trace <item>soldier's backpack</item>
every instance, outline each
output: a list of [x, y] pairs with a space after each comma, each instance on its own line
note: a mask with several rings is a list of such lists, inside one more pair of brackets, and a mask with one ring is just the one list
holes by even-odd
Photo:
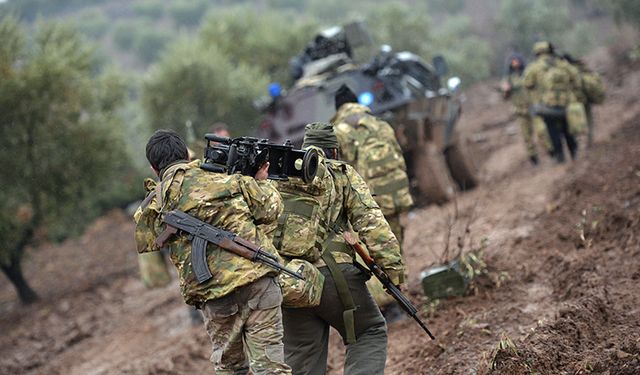
[[550, 57], [547, 61], [547, 65], [542, 77], [542, 103], [547, 105], [556, 106], [565, 106], [573, 101], [573, 97], [571, 81], [571, 77], [567, 69], [560, 60]]
[[321, 162], [318, 166], [318, 171], [313, 181], [308, 184], [297, 178], [292, 178], [288, 181], [278, 181], [278, 189], [283, 199], [284, 209], [278, 220], [277, 227], [274, 234], [274, 245], [278, 250], [279, 254], [285, 257], [300, 258], [313, 263], [320, 258], [322, 251], [322, 244], [327, 236], [327, 219], [324, 215], [321, 203], [335, 193], [332, 180], [325, 164]]
[[586, 72], [581, 75], [583, 87], [583, 91], [587, 98], [587, 102], [591, 104], [600, 104], [604, 101], [605, 97], [605, 92], [604, 85], [602, 79], [600, 75], [594, 72]]
[[[356, 163], [355, 168], [365, 180], [384, 215], [393, 215], [405, 211], [413, 205], [413, 201], [411, 197], [404, 158], [400, 150], [394, 146], [395, 138], [391, 140], [384, 137], [395, 137], [392, 131], [390, 135], [376, 128], [379, 124], [368, 123], [376, 120], [368, 116], [358, 120], [358, 125], [354, 131], [349, 134], [353, 142], [357, 142], [355, 159]], [[374, 128], [365, 130], [358, 127], [369, 127]]]

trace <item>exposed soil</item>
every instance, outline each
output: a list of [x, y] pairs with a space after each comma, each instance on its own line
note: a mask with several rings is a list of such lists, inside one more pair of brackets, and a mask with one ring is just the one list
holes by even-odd
[[[477, 279], [469, 295], [442, 301], [434, 308], [424, 308], [421, 314], [438, 339], [431, 342], [411, 319], [389, 325], [388, 374], [640, 374], [640, 171], [640, 68], [628, 66], [607, 77], [608, 101], [595, 110], [597, 134], [595, 147], [581, 150], [577, 161], [558, 166], [546, 157], [538, 167], [530, 166], [508, 103], [503, 103], [490, 82], [467, 90], [463, 126], [472, 137], [479, 160], [483, 161], [482, 185], [458, 196], [454, 203], [413, 210], [409, 215], [405, 249], [410, 274], [409, 293], [416, 304], [422, 304], [419, 272], [440, 261], [447, 242], [452, 255], [459, 249], [482, 249], [489, 271]], [[175, 284], [147, 291], [139, 280], [130, 219], [118, 210], [96, 221], [81, 238], [30, 250], [24, 271], [43, 300], [26, 308], [18, 304], [12, 286], [5, 279], [0, 286], [0, 374], [163, 374], [212, 373], [209, 342], [202, 327], [193, 327]], [[330, 352], [329, 373], [342, 373], [342, 343], [334, 335]]]

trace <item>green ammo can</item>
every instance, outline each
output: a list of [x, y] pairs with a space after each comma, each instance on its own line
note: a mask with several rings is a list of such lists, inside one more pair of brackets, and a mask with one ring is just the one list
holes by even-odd
[[421, 281], [424, 293], [430, 300], [440, 299], [452, 296], [463, 296], [465, 293], [470, 281], [464, 274], [461, 269], [459, 260], [455, 260], [445, 265], [436, 266], [425, 269], [421, 274]]

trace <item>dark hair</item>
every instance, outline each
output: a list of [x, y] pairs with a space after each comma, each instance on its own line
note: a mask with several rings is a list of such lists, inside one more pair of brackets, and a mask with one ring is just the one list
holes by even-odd
[[147, 159], [151, 165], [156, 171], [160, 172], [169, 165], [174, 162], [188, 159], [188, 152], [186, 144], [178, 134], [172, 130], [157, 130], [150, 138], [146, 146], [146, 155]]

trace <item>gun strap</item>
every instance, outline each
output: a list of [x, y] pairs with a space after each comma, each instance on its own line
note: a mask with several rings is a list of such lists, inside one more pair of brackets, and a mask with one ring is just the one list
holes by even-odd
[[356, 308], [353, 298], [348, 286], [347, 281], [330, 251], [326, 250], [322, 253], [321, 257], [327, 266], [332, 277], [337, 291], [343, 307], [343, 318], [345, 329], [345, 333], [346, 337], [344, 339], [345, 344], [351, 344], [356, 341], [354, 313]]

